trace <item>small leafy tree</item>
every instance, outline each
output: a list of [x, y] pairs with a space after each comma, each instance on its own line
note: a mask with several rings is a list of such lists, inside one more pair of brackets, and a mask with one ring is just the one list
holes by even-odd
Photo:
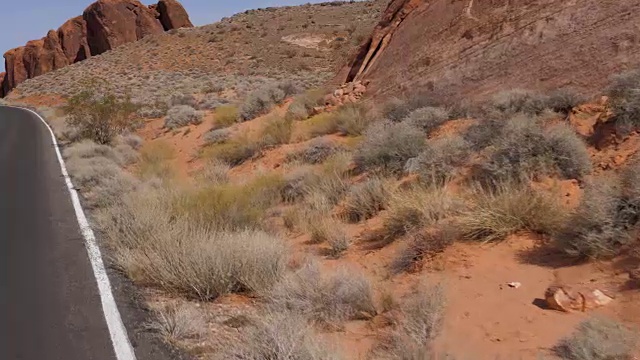
[[119, 98], [112, 94], [106, 94], [98, 97], [92, 90], [85, 90], [74, 96], [69, 99], [64, 109], [68, 117], [68, 124], [77, 129], [79, 138], [84, 139], [90, 139], [99, 144], [110, 144], [116, 135], [135, 129], [139, 123], [139, 120], [134, 118], [137, 109], [136, 105], [132, 103], [129, 97]]

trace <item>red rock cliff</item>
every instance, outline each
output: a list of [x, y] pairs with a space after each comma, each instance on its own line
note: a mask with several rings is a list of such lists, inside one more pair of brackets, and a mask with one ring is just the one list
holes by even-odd
[[340, 75], [339, 81], [370, 80], [367, 92], [375, 97], [396, 96], [418, 90], [432, 90], [459, 98], [482, 97], [497, 91], [515, 87], [545, 90], [568, 86], [589, 94], [599, 94], [611, 75], [640, 65], [640, 39], [637, 34], [637, 25], [640, 21], [640, 0], [574, 0], [568, 1], [546, 0], [392, 0], [372, 35], [352, 62]]
[[5, 96], [15, 87], [26, 80], [105, 52], [123, 44], [139, 40], [146, 36], [160, 33], [166, 30], [182, 27], [193, 27], [187, 13], [180, 3], [174, 0], [162, 0], [156, 5], [152, 7], [145, 6], [136, 0], [99, 0], [88, 7], [81, 16], [68, 20], [56, 31], [51, 30], [43, 39], [29, 41], [25, 46], [7, 51], [4, 55], [6, 73], [0, 74], [0, 96]]

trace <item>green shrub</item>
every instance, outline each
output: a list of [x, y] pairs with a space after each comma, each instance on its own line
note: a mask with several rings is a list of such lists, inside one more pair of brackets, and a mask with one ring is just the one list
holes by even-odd
[[563, 359], [572, 360], [633, 360], [639, 334], [621, 324], [611, 320], [602, 318], [593, 318], [585, 321], [580, 324], [574, 334], [567, 338], [562, 340], [554, 349], [555, 353]]
[[77, 137], [81, 139], [89, 139], [99, 144], [110, 144], [117, 135], [134, 130], [139, 126], [139, 121], [134, 117], [137, 110], [137, 106], [133, 104], [129, 98], [121, 99], [112, 94], [107, 94], [101, 97], [96, 96], [92, 91], [84, 91], [68, 99], [64, 111], [67, 115], [67, 121], [68, 125], [76, 129]]
[[357, 167], [362, 170], [373, 169], [380, 169], [386, 173], [401, 173], [408, 159], [418, 156], [424, 148], [425, 144], [424, 136], [420, 130], [411, 125], [404, 123], [381, 122], [374, 124], [368, 128], [364, 135], [364, 139], [356, 151], [354, 158]]
[[566, 217], [566, 212], [558, 201], [551, 196], [532, 189], [524, 185], [519, 185], [515, 183], [501, 183], [490, 189], [478, 187], [472, 189], [471, 203], [458, 219], [458, 225], [464, 237], [469, 240], [477, 240], [485, 242], [489, 242], [502, 240], [509, 235], [525, 230], [541, 234], [550, 235], [556, 233], [564, 224]]
[[321, 113], [303, 122], [303, 138], [306, 139], [313, 138], [324, 135], [336, 133], [339, 129], [335, 114], [327, 113]]

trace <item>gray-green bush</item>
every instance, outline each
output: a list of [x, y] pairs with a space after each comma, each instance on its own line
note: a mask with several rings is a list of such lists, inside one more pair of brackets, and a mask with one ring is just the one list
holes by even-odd
[[280, 82], [280, 83], [269, 85], [254, 91], [247, 96], [240, 109], [239, 117], [243, 121], [251, 120], [267, 112], [276, 105], [284, 101], [286, 97], [293, 95], [298, 92], [297, 86], [290, 82]]
[[174, 129], [186, 126], [190, 124], [200, 124], [202, 121], [203, 114], [190, 106], [186, 105], [177, 105], [169, 109], [166, 116], [165, 121], [165, 127], [169, 129]]
[[617, 129], [623, 134], [625, 134], [637, 128], [640, 124], [640, 70], [633, 70], [614, 77], [613, 83], [608, 90], [608, 93], [610, 106], [613, 111]]
[[431, 140], [426, 143], [425, 150], [417, 157], [409, 160], [405, 166], [405, 172], [418, 174], [421, 181], [426, 183], [442, 185], [457, 174], [459, 167], [465, 163], [470, 152], [470, 146], [461, 136], [451, 136], [442, 138]]
[[569, 337], [562, 340], [554, 349], [555, 353], [563, 359], [572, 360], [630, 360], [634, 359], [635, 347], [638, 343], [639, 334], [624, 325], [609, 319], [601, 318], [591, 318], [581, 323], [573, 334]]
[[403, 121], [406, 121], [418, 128], [423, 130], [426, 134], [430, 134], [430, 133], [451, 118], [448, 110], [440, 107], [422, 107], [410, 112]]

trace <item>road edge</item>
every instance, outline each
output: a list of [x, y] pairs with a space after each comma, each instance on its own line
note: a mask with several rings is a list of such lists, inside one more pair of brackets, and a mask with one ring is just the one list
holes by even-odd
[[63, 159], [58, 143], [52, 128], [41, 115], [32, 109], [16, 106], [5, 106], [8, 107], [18, 109], [32, 113], [43, 123], [50, 133], [62, 174], [69, 193], [79, 227], [84, 240], [87, 252], [98, 288], [104, 316], [109, 331], [112, 344], [117, 360], [137, 360], [126, 329], [116, 303], [112, 288], [96, 238], [81, 204], [79, 195], [72, 182]]

